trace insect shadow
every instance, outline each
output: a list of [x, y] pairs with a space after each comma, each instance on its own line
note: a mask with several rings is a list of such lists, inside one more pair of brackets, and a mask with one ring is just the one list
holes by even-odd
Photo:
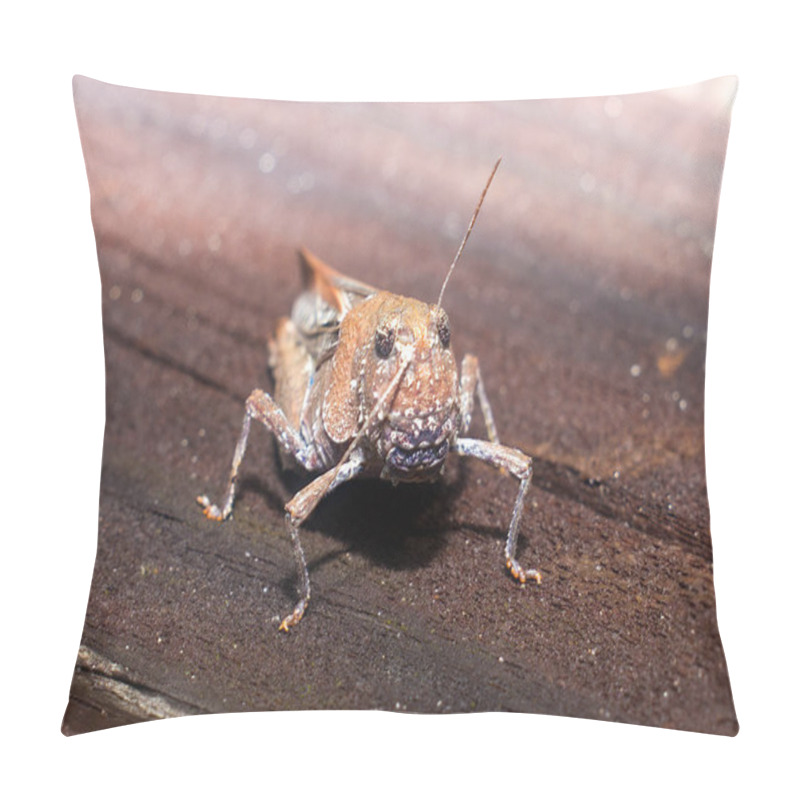
[[[407, 570], [422, 567], [433, 561], [446, 545], [446, 533], [462, 524], [455, 521], [459, 499], [467, 483], [465, 471], [455, 464], [444, 482], [392, 485], [377, 479], [368, 479], [343, 485], [321, 502], [310, 517], [308, 527], [341, 544], [341, 548], [310, 560], [309, 566], [311, 571], [347, 552], [362, 555], [371, 563], [397, 570]], [[289, 471], [280, 471], [279, 479], [284, 491], [277, 491], [274, 483], [254, 474], [244, 475], [240, 488], [241, 494], [254, 493], [260, 495], [272, 511], [282, 516], [286, 497], [294, 494], [304, 486], [304, 477]], [[292, 594], [294, 583], [290, 579], [287, 590]]]
[[[452, 458], [441, 481], [430, 483], [392, 485], [377, 479], [367, 479], [344, 484], [322, 501], [309, 518], [309, 528], [324, 533], [328, 540], [338, 542], [341, 546], [309, 560], [310, 572], [340, 557], [343, 552], [359, 554], [373, 564], [400, 571], [422, 568], [433, 562], [448, 545], [448, 533], [454, 530], [473, 534], [489, 541], [503, 541], [505, 532], [493, 520], [477, 521], [474, 514], [485, 507], [485, 495], [478, 501], [475, 509], [469, 508], [468, 490], [475, 480], [474, 472], [483, 472], [481, 465], [470, 465]], [[305, 477], [289, 470], [279, 470], [275, 476], [283, 489], [278, 491], [273, 481], [254, 473], [244, 474], [240, 487], [242, 496], [252, 493], [260, 496], [268, 507], [280, 517], [283, 513], [286, 497], [293, 495], [304, 486]], [[295, 590], [294, 576], [288, 575], [279, 584], [289, 597]], [[498, 488], [502, 488], [502, 477], [498, 476]]]

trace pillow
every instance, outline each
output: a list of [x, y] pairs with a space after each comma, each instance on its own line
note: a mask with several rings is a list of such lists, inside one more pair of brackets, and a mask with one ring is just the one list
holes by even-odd
[[[722, 78], [683, 88], [621, 97], [468, 103], [294, 103], [158, 93], [114, 86], [79, 77], [73, 86], [87, 170], [102, 284], [107, 399], [97, 556], [83, 634], [62, 731], [69, 735], [148, 719], [236, 710], [379, 709], [434, 713], [507, 710], [563, 715], [731, 735], [739, 730], [716, 619], [703, 443], [703, 399], [709, 278], [719, 191], [736, 79]], [[249, 445], [236, 470], [236, 507], [224, 522], [227, 479], [237, 441]], [[443, 284], [498, 156], [502, 158], [445, 291]]]

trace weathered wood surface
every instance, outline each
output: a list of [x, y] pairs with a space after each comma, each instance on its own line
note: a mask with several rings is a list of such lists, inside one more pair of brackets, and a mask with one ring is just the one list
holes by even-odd
[[[738, 730], [716, 621], [703, 450], [704, 358], [710, 258], [733, 82], [721, 79], [689, 92], [539, 103], [329, 106], [204, 98], [133, 91], [78, 78], [75, 89], [101, 267], [107, 374], [107, 412], [97, 559], [82, 644], [63, 730], [72, 733], [173, 714], [298, 708], [377, 708], [427, 712], [506, 710], [561, 714], [729, 734]], [[268, 389], [265, 342], [279, 316], [287, 313], [299, 284], [295, 250], [303, 244], [342, 271], [382, 288], [433, 301], [494, 159], [505, 158], [445, 299], [458, 357], [469, 350], [479, 356], [502, 440], [535, 455], [535, 475], [521, 527], [520, 561], [543, 571], [543, 585], [518, 588], [505, 574], [501, 553], [516, 484], [483, 464], [453, 460], [440, 486], [346, 485], [323, 503], [302, 532], [314, 592], [307, 618], [287, 636], [276, 628], [296, 600], [294, 562], [283, 527], [283, 505], [305, 479], [280, 472], [273, 443], [262, 429], [253, 432], [234, 518], [223, 525], [206, 521], [194, 501], [198, 493], [221, 497], [248, 392], [257, 385]]]

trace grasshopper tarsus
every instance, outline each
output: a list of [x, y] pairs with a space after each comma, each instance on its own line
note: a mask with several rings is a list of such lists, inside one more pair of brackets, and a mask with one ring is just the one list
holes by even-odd
[[306, 560], [300, 540], [298, 527], [300, 523], [288, 509], [285, 518], [285, 523], [293, 545], [299, 581], [300, 599], [291, 614], [284, 618], [278, 629], [288, 633], [289, 628], [298, 624], [303, 616], [310, 600], [310, 580]]
[[279, 626], [279, 630], [288, 633], [292, 627], [296, 626], [301, 620], [308, 604], [308, 599], [304, 599], [299, 602], [291, 614], [283, 619]]
[[515, 580], [523, 587], [529, 579], [540, 585], [542, 581], [541, 573], [535, 569], [523, 569], [516, 559], [511, 559], [506, 562], [507, 568]]
[[206, 495], [201, 495], [196, 498], [196, 501], [202, 508], [204, 516], [210, 520], [217, 521], [222, 521], [226, 518], [218, 507], [218, 506], [212, 503]]

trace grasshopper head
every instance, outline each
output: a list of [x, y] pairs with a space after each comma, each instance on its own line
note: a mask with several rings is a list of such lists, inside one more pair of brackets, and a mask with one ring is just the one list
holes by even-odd
[[363, 338], [352, 365], [357, 393], [360, 426], [370, 417], [375, 421], [367, 434], [383, 466], [382, 477], [395, 481], [421, 481], [434, 479], [442, 470], [447, 453], [461, 425], [457, 364], [450, 347], [450, 328], [447, 316], [441, 307], [397, 295], [381, 292], [368, 299], [348, 316], [357, 315]]

